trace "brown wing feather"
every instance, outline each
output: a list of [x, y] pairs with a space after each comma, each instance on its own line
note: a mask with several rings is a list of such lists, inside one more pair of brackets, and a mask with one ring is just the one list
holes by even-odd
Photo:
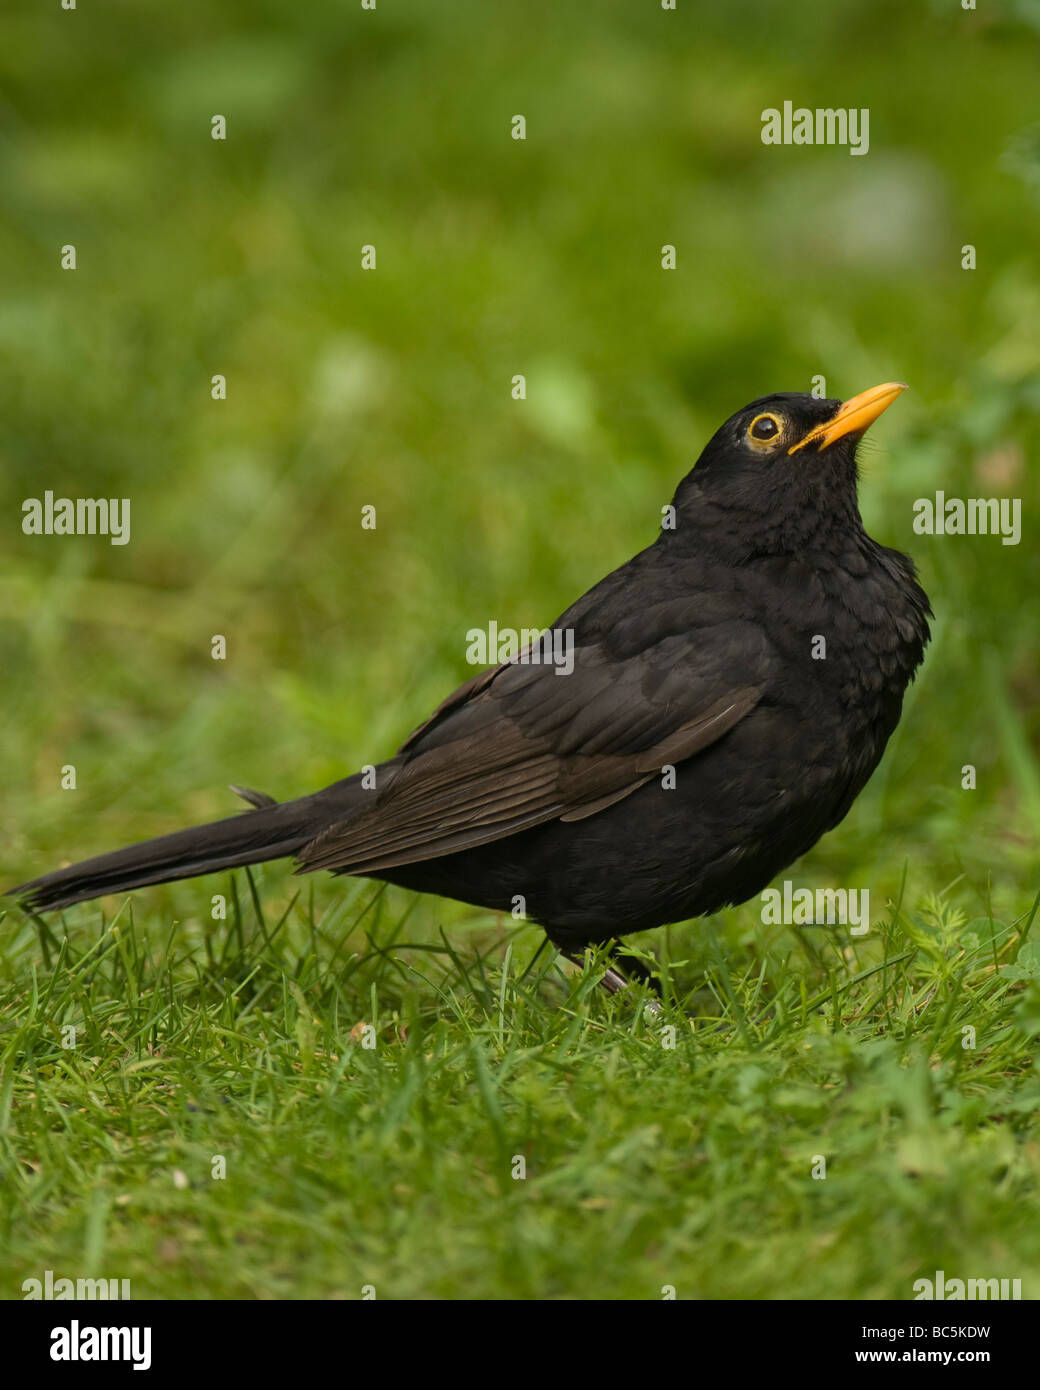
[[[628, 795], [667, 765], [684, 761], [717, 740], [747, 714], [760, 698], [760, 687], [745, 687], [729, 694], [647, 747], [626, 753], [556, 754], [545, 734], [533, 737], [503, 710], [474, 743], [450, 743], [414, 753], [395, 778], [386, 796], [351, 821], [332, 826], [304, 848], [298, 859], [303, 872], [325, 869], [343, 873], [368, 873], [447, 854], [499, 839], [551, 819], [577, 820], [595, 814]], [[459, 689], [422, 728], [429, 729], [444, 712], [460, 708], [467, 699], [487, 699], [490, 684], [503, 668], [498, 668]], [[406, 742], [404, 749], [415, 749], [421, 729]]]

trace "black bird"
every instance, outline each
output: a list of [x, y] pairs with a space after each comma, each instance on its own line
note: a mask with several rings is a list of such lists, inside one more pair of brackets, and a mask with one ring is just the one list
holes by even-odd
[[[842, 820], [881, 758], [929, 636], [929, 604], [910, 559], [867, 536], [858, 511], [856, 449], [863, 432], [905, 387], [889, 382], [842, 402], [789, 392], [760, 398], [736, 413], [718, 430], [677, 490], [655, 543], [602, 580], [555, 621], [550, 639], [461, 685], [367, 780], [360, 774], [283, 804], [235, 787], [256, 808], [238, 816], [161, 837], [57, 870], [14, 889], [31, 911], [55, 909], [110, 893], [290, 856], [300, 871], [360, 875], [506, 912], [520, 906], [564, 953], [744, 902]], [[553, 658], [573, 640], [573, 670]]]

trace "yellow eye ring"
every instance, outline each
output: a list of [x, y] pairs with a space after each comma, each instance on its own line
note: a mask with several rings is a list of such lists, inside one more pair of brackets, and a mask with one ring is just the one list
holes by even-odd
[[755, 417], [750, 424], [747, 431], [748, 438], [755, 445], [771, 444], [778, 439], [782, 432], [782, 426], [780, 420], [774, 415], [770, 413], [764, 413]]

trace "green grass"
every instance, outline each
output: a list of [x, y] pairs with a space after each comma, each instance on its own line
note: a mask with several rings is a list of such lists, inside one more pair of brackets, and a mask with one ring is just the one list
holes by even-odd
[[[297, 796], [382, 759], [464, 678], [468, 628], [542, 625], [654, 536], [662, 507], [718, 423], [755, 396], [825, 380], [836, 397], [894, 378], [912, 383], [863, 449], [862, 511], [871, 535], [914, 555], [936, 612], [935, 635], [882, 764], [845, 821], [787, 873], [799, 886], [871, 889], [871, 934], [764, 927], [758, 902], [633, 941], [659, 961], [667, 997], [659, 1020], [539, 952], [540, 931], [450, 903], [267, 867], [216, 922], [209, 906], [227, 877], [151, 889], [36, 924], [12, 910], [0, 924], [0, 1299], [43, 1273], [131, 1278], [135, 1295], [392, 1297], [697, 1296], [907, 1298], [919, 1274], [1019, 1277], [1036, 1298], [1040, 997], [1034, 912], [1040, 835], [1040, 281], [1034, 3], [905, 6], [895, 0], [733, 4], [579, 3], [394, 0], [369, 13], [339, 0], [110, 5], [23, 10], [0, 51], [0, 260], [10, 273], [0, 305], [0, 887], [121, 844], [236, 811], [228, 782]], [[762, 146], [759, 112], [786, 99], [871, 109], [871, 153]], [[59, 495], [131, 497], [132, 542], [23, 536], [20, 504], [50, 487]], [[1021, 498], [1024, 539], [916, 536], [912, 504], [935, 493]], [[63, 244], [77, 245], [78, 270], [59, 270]], [[227, 142], [208, 138], [216, 112], [228, 116]], [[527, 115], [528, 140], [508, 138], [514, 113]], [[227, 401], [210, 399], [212, 374], [227, 374]], [[379, 270], [361, 271], [360, 246], [372, 242]], [[214, 633], [228, 637], [227, 661], [209, 657]]]
[[[873, 935], [854, 943], [837, 928], [765, 928], [747, 911], [699, 930], [669, 931], [661, 1014], [643, 1010], [645, 996], [608, 998], [597, 985], [601, 962], [564, 974], [532, 928], [485, 924], [452, 943], [419, 931], [406, 896], [361, 885], [322, 910], [313, 892], [273, 905], [251, 881], [236, 882], [225, 924], [185, 919], [149, 937], [127, 909], [68, 938], [39, 922], [16, 928], [1, 957], [5, 979], [32, 978], [5, 1010], [0, 1123], [6, 1180], [0, 1276], [7, 1284], [30, 1273], [130, 1277], [135, 1298], [358, 1297], [371, 1285], [379, 1298], [659, 1298], [670, 1284], [680, 1298], [909, 1298], [914, 1279], [936, 1271], [1021, 1278], [1028, 1298], [1040, 1281], [1040, 1230], [1021, 1215], [1034, 1202], [1040, 1157], [1034, 1133], [1040, 1083], [1032, 1058], [1040, 1028], [1040, 948], [1027, 939], [1038, 902], [1018, 922], [966, 918], [947, 898], [914, 911], [893, 903]], [[67, 1024], [77, 1025], [75, 1046], [61, 1045]], [[227, 1176], [213, 1177], [215, 1156], [224, 1156]]]

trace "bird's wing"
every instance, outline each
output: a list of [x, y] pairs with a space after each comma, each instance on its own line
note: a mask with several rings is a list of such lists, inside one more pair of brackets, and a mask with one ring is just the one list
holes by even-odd
[[553, 664], [504, 663], [464, 684], [405, 742], [382, 787], [373, 789], [371, 806], [320, 833], [298, 856], [301, 869], [369, 873], [478, 846], [552, 819], [575, 820], [598, 812], [634, 791], [666, 766], [683, 762], [719, 739], [759, 702], [777, 658], [759, 626], [730, 612], [714, 621], [696, 622], [689, 600], [642, 610], [637, 618], [575, 640], [573, 671], [562, 675]]

